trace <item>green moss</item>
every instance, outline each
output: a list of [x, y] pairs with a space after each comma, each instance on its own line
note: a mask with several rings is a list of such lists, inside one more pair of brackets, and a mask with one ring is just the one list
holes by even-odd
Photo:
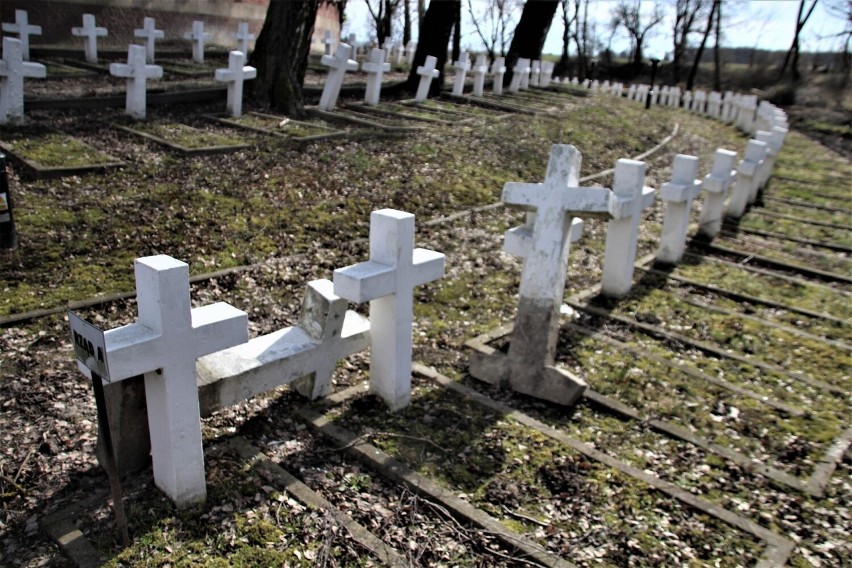
[[115, 159], [95, 149], [78, 139], [62, 134], [48, 134], [43, 136], [16, 139], [6, 142], [11, 146], [14, 153], [26, 159], [44, 167], [77, 167], [114, 162]]
[[233, 135], [229, 136], [199, 129], [183, 124], [175, 123], [138, 122], [133, 124], [131, 128], [163, 139], [170, 143], [186, 148], [195, 149], [219, 146], [229, 146], [245, 144], [246, 142], [243, 138]]

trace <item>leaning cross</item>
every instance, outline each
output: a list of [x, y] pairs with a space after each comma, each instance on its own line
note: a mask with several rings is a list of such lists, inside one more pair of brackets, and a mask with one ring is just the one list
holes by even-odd
[[527, 59], [519, 58], [512, 70], [512, 78], [508, 87], [509, 93], [517, 93], [521, 87], [522, 82], [525, 76], [528, 81], [529, 65], [529, 60]]
[[506, 232], [505, 250], [524, 258], [519, 294], [520, 298], [508, 355], [475, 353], [471, 358], [470, 373], [479, 379], [502, 386], [509, 386], [518, 392], [566, 405], [574, 404], [586, 389], [586, 384], [580, 379], [554, 366], [555, 352], [558, 337], [560, 310], [563, 300], [570, 242], [580, 237], [582, 222], [572, 219], [572, 213], [604, 215], [608, 212], [611, 193], [608, 189], [596, 187], [579, 187], [581, 154], [575, 147], [568, 145], [553, 145], [544, 183], [507, 183], [504, 187], [502, 199], [507, 205], [520, 207], [528, 211], [526, 225]]
[[245, 54], [248, 54], [249, 42], [255, 39], [255, 35], [249, 32], [248, 23], [246, 22], [239, 22], [237, 32], [233, 36], [237, 41], [237, 50]]
[[46, 78], [46, 67], [41, 64], [23, 61], [23, 51], [22, 42], [16, 38], [4, 37], [2, 43], [3, 53], [0, 62], [0, 124], [21, 124], [24, 119], [24, 78]]
[[155, 41], [164, 37], [164, 31], [156, 29], [154, 19], [146, 16], [143, 21], [143, 28], [134, 30], [134, 37], [145, 39], [146, 59], [146, 63], [153, 64], [155, 60]]
[[610, 203], [609, 211], [611, 218], [607, 231], [601, 289], [603, 295], [613, 297], [621, 297], [627, 294], [631, 287], [637, 248], [638, 228], [643, 210], [654, 203], [654, 189], [644, 186], [645, 162], [633, 160], [621, 159], [616, 163], [613, 186], [613, 198]]
[[736, 182], [728, 206], [726, 215], [738, 219], [744, 214], [755, 184], [755, 179], [766, 156], [766, 143], [752, 139], [748, 141], [744, 156], [737, 168]]
[[83, 23], [83, 27], [72, 27], [72, 36], [84, 38], [84, 49], [86, 61], [90, 63], [97, 63], [98, 59], [97, 54], [97, 37], [107, 37], [109, 31], [104, 27], [97, 27], [95, 16], [91, 14], [83, 14], [82, 19]]
[[720, 231], [724, 212], [725, 201], [727, 197], [728, 190], [733, 182], [736, 174], [734, 170], [736, 153], [732, 151], [723, 149], [717, 149], [711, 171], [704, 179], [703, 185], [706, 195], [702, 208], [702, 212], [699, 222], [699, 232], [706, 237], [711, 238], [715, 237]]
[[346, 71], [356, 71], [358, 68], [358, 62], [349, 58], [351, 47], [345, 43], [340, 43], [334, 56], [326, 55], [322, 56], [321, 63], [330, 68], [318, 107], [320, 110], [327, 111], [333, 109], [336, 105], [343, 82]]
[[247, 79], [254, 79], [257, 74], [256, 68], [245, 65], [246, 57], [244, 53], [237, 51], [231, 51], [229, 55], [229, 65], [227, 69], [218, 69], [214, 72], [216, 81], [226, 82], [228, 90], [226, 108], [228, 115], [232, 117], [240, 117], [242, 113], [242, 105], [244, 81]]
[[472, 69], [472, 73], [474, 76], [474, 80], [473, 95], [479, 97], [483, 96], [485, 77], [488, 71], [486, 56], [483, 53], [477, 56], [476, 62]]
[[505, 57], [497, 57], [492, 64], [491, 68], [491, 72], [493, 76], [493, 91], [494, 95], [502, 95], [503, 81], [506, 70], [505, 61]]
[[212, 34], [204, 32], [204, 21], [193, 21], [192, 30], [184, 35], [184, 38], [192, 41], [193, 43], [192, 47], [193, 59], [196, 62], [202, 64], [204, 61], [204, 49], [205, 41], [212, 38]]
[[202, 417], [285, 384], [291, 384], [303, 395], [313, 400], [330, 394], [333, 374], [337, 361], [370, 346], [369, 323], [363, 316], [347, 309], [348, 302], [333, 293], [333, 283], [326, 279], [308, 282], [303, 300], [301, 314], [297, 325], [254, 338], [247, 342], [200, 358], [196, 366], [201, 413]]
[[702, 182], [696, 179], [698, 168], [698, 157], [680, 154], [675, 157], [672, 172], [672, 178], [670, 182], [664, 183], [660, 189], [660, 198], [667, 201], [666, 211], [656, 260], [663, 263], [676, 264], [681, 260], [684, 251], [692, 202], [700, 194]]
[[424, 102], [428, 97], [431, 83], [433, 79], [438, 77], [441, 73], [436, 68], [437, 58], [431, 55], [426, 57], [424, 65], [418, 66], [416, 73], [421, 76], [417, 91], [415, 97], [416, 102]]
[[147, 79], [151, 78], [156, 79], [162, 78], [163, 70], [160, 66], [146, 64], [146, 52], [145, 47], [137, 45], [128, 45], [128, 64], [116, 63], [110, 63], [110, 74], [119, 77], [127, 77], [126, 114], [136, 119], [144, 119], [146, 115], [146, 91]]
[[[188, 265], [166, 255], [138, 258], [135, 263], [138, 315], [135, 323], [107, 331], [105, 339], [110, 380], [114, 382], [144, 374], [146, 396], [155, 484], [179, 506], [203, 502], [206, 497], [204, 462], [195, 367], [197, 357], [242, 343], [248, 340], [247, 314], [223, 302], [192, 309], [190, 303]], [[80, 370], [88, 376], [89, 372], [81, 363]]]
[[465, 51], [461, 53], [460, 58], [453, 64], [453, 68], [457, 71], [454, 80], [452, 94], [458, 96], [462, 95], [467, 72], [471, 69], [471, 65], [469, 57], [469, 53]]
[[411, 394], [412, 334], [413, 320], [413, 287], [442, 278], [444, 273], [445, 255], [434, 251], [414, 247], [415, 215], [391, 209], [384, 209], [372, 212], [370, 227], [370, 261], [335, 270], [333, 276], [335, 293], [351, 301], [359, 303], [370, 301], [370, 330], [372, 341], [370, 368], [370, 390], [379, 395], [393, 411], [409, 405]]
[[368, 75], [364, 101], [366, 105], [374, 106], [378, 105], [382, 86], [383, 74], [390, 70], [390, 64], [385, 61], [385, 54], [383, 49], [373, 48], [370, 53], [369, 60], [361, 65], [362, 69]]
[[18, 34], [22, 47], [22, 56], [24, 61], [28, 61], [30, 57], [29, 42], [30, 35], [42, 35], [42, 30], [41, 26], [34, 25], [30, 25], [28, 21], [28, 14], [26, 10], [15, 10], [15, 23], [2, 23], [2, 31], [12, 33]]

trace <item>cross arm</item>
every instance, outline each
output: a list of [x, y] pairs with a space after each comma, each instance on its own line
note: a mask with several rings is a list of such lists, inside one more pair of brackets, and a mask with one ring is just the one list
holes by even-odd
[[686, 183], [682, 184], [678, 183], [667, 182], [663, 184], [660, 190], [660, 198], [667, 201], [678, 202], [683, 202], [696, 197], [700, 192], [702, 185], [702, 180], [695, 180], [691, 183]]
[[219, 302], [201, 307], [192, 309], [191, 314], [192, 336], [195, 347], [194, 354], [196, 358], [206, 354], [230, 347], [248, 341], [248, 317], [246, 313], [224, 302]]
[[608, 213], [611, 191], [605, 188], [597, 187], [579, 187], [561, 188], [548, 192], [542, 188], [543, 184], [533, 184], [518, 182], [505, 183], [502, 198], [503, 202], [509, 205], [520, 207], [526, 210], [534, 211], [546, 201], [554, 200], [553, 193], [558, 193], [558, 201], [555, 205], [565, 210], [566, 214], [570, 212], [578, 214]]
[[336, 270], [333, 272], [334, 293], [353, 302], [362, 303], [394, 293], [396, 288], [396, 267], [374, 261], [367, 261]]
[[163, 67], [156, 65], [145, 65], [145, 74], [147, 78], [156, 79], [161, 79], [163, 76]]
[[445, 255], [442, 253], [422, 248], [416, 248], [413, 252], [414, 284], [419, 285], [439, 279], [444, 276], [445, 264]]
[[37, 63], [33, 63], [25, 62], [23, 65], [24, 75], [28, 77], [37, 78], [46, 78], [46, 69], [45, 65]]

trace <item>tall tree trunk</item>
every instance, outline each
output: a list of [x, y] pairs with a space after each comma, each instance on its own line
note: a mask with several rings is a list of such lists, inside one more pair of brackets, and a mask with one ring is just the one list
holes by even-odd
[[793, 41], [790, 49], [787, 53], [783, 64], [779, 74], [779, 79], [783, 78], [784, 74], [792, 56], [792, 78], [794, 82], [798, 82], [800, 78], [798, 69], [799, 51], [799, 39], [800, 33], [809, 18], [813, 12], [818, 0], [814, 0], [804, 17], [802, 15], [804, 11], [806, 0], [800, 0], [800, 4], [797, 16], [796, 25]]
[[709, 35], [713, 29], [714, 20], [722, 0], [714, 0], [710, 13], [708, 17], [708, 21], [700, 44], [687, 81], [686, 90], [692, 90], [694, 82], [707, 40]]
[[405, 87], [405, 91], [416, 92], [421, 77], [416, 72], [417, 66], [422, 66], [425, 62], [427, 55], [434, 55], [437, 59], [436, 69], [441, 73], [437, 80], [432, 80], [430, 94], [439, 94], [444, 79], [443, 70], [446, 63], [447, 51], [456, 16], [461, 8], [461, 0], [431, 0], [423, 20], [421, 30], [429, 30], [429, 33], [420, 35], [414, 60]]
[[407, 46], [411, 39], [411, 29], [412, 25], [411, 18], [411, 11], [410, 4], [409, 0], [403, 0], [403, 13], [404, 17], [403, 34], [403, 45]]
[[504, 78], [504, 84], [508, 84], [511, 80], [513, 68], [519, 58], [528, 58], [532, 60], [539, 58], [556, 10], [559, 4], [559, 0], [528, 0], [525, 5], [519, 22], [515, 30], [506, 60], [507, 71]]
[[461, 2], [457, 2], [458, 6], [457, 13], [455, 14], [453, 38], [452, 53], [452, 61], [457, 61], [460, 59], [461, 47]]
[[722, 16], [721, 12], [722, 6], [720, 2], [717, 11], [715, 25], [714, 58], [714, 72], [713, 87], [715, 91], [720, 92], [722, 91], [721, 82], [721, 50], [720, 46], [721, 28], [721, 24]]
[[269, 5], [263, 27], [257, 39], [255, 48], [250, 57], [250, 64], [257, 68], [257, 77], [254, 83], [254, 94], [259, 103], [281, 111], [290, 116], [303, 116], [304, 112], [302, 88], [318, 5], [318, 0], [305, 0], [297, 2], [279, 1], [273, 0]]
[[562, 47], [560, 60], [555, 66], [553, 74], [556, 76], [563, 76], [568, 72], [569, 66], [569, 48], [571, 36], [570, 31], [574, 20], [568, 17], [569, 0], [561, 0], [563, 28], [562, 39]]
[[[426, 12], [426, 0], [417, 0], [418, 25], [418, 29], [421, 33], [423, 29], [424, 20]], [[418, 35], [422, 37], [422, 33]]]

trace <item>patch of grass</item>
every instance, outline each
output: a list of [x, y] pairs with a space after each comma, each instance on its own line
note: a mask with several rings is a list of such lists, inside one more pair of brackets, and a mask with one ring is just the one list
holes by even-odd
[[64, 134], [55, 133], [31, 138], [20, 138], [7, 141], [14, 153], [28, 160], [45, 167], [76, 167], [114, 162], [115, 159], [101, 152], [82, 141]]
[[138, 122], [132, 124], [131, 128], [163, 139], [173, 144], [192, 149], [204, 148], [218, 146], [229, 146], [245, 144], [246, 140], [235, 135], [228, 136], [221, 134], [192, 127], [184, 124], [176, 123]]

